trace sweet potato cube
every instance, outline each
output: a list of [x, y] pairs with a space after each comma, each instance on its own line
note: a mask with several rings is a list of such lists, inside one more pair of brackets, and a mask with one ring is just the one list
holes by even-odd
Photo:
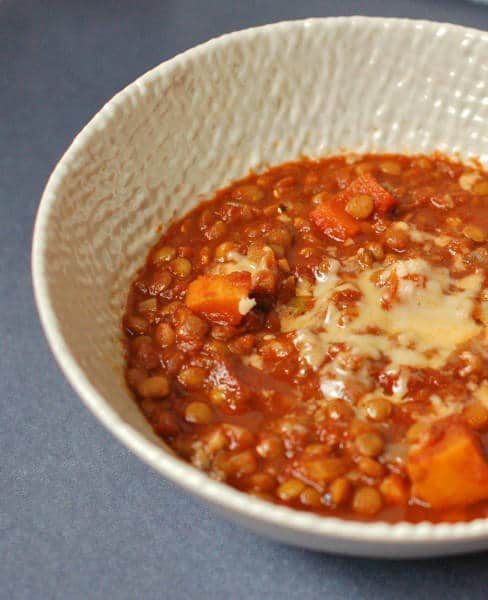
[[337, 241], [342, 242], [357, 235], [361, 230], [357, 222], [351, 216], [347, 214], [342, 203], [335, 199], [328, 199], [319, 204], [309, 215], [310, 219], [320, 231], [329, 237]]
[[354, 196], [361, 195], [367, 195], [373, 198], [375, 209], [381, 213], [386, 213], [392, 208], [396, 206], [397, 202], [395, 198], [384, 188], [383, 188], [371, 174], [365, 174], [354, 179], [348, 187], [342, 192], [340, 192], [339, 196], [345, 203]]
[[479, 438], [465, 424], [451, 424], [442, 432], [440, 437], [433, 443], [429, 443], [419, 448], [413, 447], [409, 454], [407, 462], [407, 469], [412, 482], [412, 495], [417, 498], [427, 503], [434, 508], [447, 508], [463, 505], [468, 505], [488, 498], [488, 465]]
[[225, 275], [211, 275], [201, 276], [191, 282], [188, 288], [185, 300], [186, 305], [195, 313], [204, 316], [209, 320], [219, 324], [230, 325], [238, 325], [244, 316], [254, 306], [255, 301], [249, 298], [252, 285], [251, 274], [247, 272], [236, 272]]

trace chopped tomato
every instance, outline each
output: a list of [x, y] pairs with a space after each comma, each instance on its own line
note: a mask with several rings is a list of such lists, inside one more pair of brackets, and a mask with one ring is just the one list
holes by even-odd
[[189, 284], [185, 302], [192, 311], [203, 316], [216, 323], [228, 325], [238, 325], [244, 316], [252, 307], [255, 302], [248, 297], [252, 286], [251, 274], [245, 271], [222, 275], [212, 275], [200, 276]]

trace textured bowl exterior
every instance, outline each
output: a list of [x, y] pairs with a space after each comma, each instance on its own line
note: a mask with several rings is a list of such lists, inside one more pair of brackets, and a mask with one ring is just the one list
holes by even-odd
[[303, 156], [318, 157], [349, 151], [429, 152], [437, 149], [466, 159], [475, 156], [488, 165], [488, 33], [430, 22], [353, 17], [287, 22], [230, 34], [201, 45], [155, 68], [114, 97], [79, 134], [50, 177], [41, 202], [35, 228], [32, 259], [34, 288], [41, 319], [52, 349], [69, 381], [93, 413], [126, 445], [157, 470], [244, 525], [282, 541], [311, 548], [355, 555], [393, 557], [432, 556], [488, 548], [488, 519], [464, 524], [364, 524], [322, 517], [268, 504], [217, 482], [175, 457], [160, 439], [156, 437], [136, 407], [124, 383], [120, 322], [129, 284], [157, 236], [157, 226], [179, 216], [219, 188], [249, 172]]

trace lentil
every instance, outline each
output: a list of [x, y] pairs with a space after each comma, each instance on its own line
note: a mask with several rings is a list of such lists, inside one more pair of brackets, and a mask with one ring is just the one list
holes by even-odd
[[211, 422], [213, 418], [213, 413], [210, 407], [206, 403], [202, 402], [192, 402], [186, 407], [185, 414], [185, 418], [189, 423], [202, 424], [207, 424]]
[[474, 184], [472, 188], [472, 192], [477, 195], [488, 195], [488, 180], [483, 180], [485, 181], [480, 181]]
[[301, 481], [297, 479], [289, 479], [284, 483], [280, 485], [277, 491], [277, 495], [281, 500], [285, 501], [289, 501], [298, 498], [305, 488], [305, 484]]
[[374, 488], [365, 486], [359, 488], [354, 494], [352, 502], [352, 506], [354, 511], [362, 515], [373, 515], [379, 512], [382, 506], [382, 501], [380, 493]]
[[188, 259], [179, 257], [173, 260], [170, 265], [172, 271], [174, 275], [180, 278], [185, 278], [189, 276], [192, 270], [192, 266], [190, 261]]
[[163, 246], [155, 251], [152, 258], [154, 263], [157, 264], [171, 261], [176, 255], [176, 251], [175, 248], [168, 246]]
[[471, 427], [476, 430], [486, 428], [488, 425], [488, 408], [484, 406], [481, 402], [474, 402], [466, 407], [464, 411], [464, 416], [470, 426]]
[[322, 499], [319, 493], [315, 489], [311, 487], [307, 487], [301, 492], [300, 497], [300, 501], [303, 505], [314, 508], [319, 508], [322, 504]]
[[164, 397], [168, 395], [170, 391], [170, 388], [168, 378], [164, 376], [152, 376], [139, 382], [137, 386], [137, 392], [143, 397], [147, 397], [151, 398], [156, 397]]
[[188, 390], [193, 391], [201, 389], [205, 381], [206, 373], [204, 369], [200, 367], [192, 366], [183, 368], [178, 375], [178, 380], [181, 385]]
[[276, 459], [282, 457], [284, 452], [283, 442], [281, 440], [278, 436], [274, 436], [268, 435], [262, 439], [260, 443], [256, 446], [257, 453], [264, 458], [269, 459]]
[[261, 492], [271, 492], [276, 486], [276, 482], [275, 478], [270, 475], [266, 473], [257, 473], [252, 475], [250, 479], [250, 485], [252, 489]]
[[149, 323], [146, 318], [134, 314], [130, 314], [125, 319], [125, 326], [127, 330], [131, 333], [138, 334], [142, 334], [146, 333], [149, 329]]
[[330, 484], [329, 491], [330, 496], [333, 506], [338, 507], [346, 503], [349, 499], [351, 495], [352, 491], [352, 486], [348, 479], [344, 477], [341, 477], [336, 479]]
[[370, 432], [366, 432], [368, 433], [363, 433], [358, 436], [355, 441], [357, 447], [360, 453], [366, 456], [372, 457], [377, 456], [382, 452], [384, 447], [384, 443], [382, 439], [378, 434]]
[[237, 199], [242, 200], [253, 203], [257, 203], [261, 201], [264, 197], [264, 191], [259, 187], [255, 185], [244, 185], [246, 186], [241, 186], [236, 189], [233, 194], [233, 197]]
[[380, 478], [384, 474], [385, 470], [383, 466], [376, 461], [368, 457], [362, 457], [358, 464], [359, 470], [366, 475], [373, 478]]
[[464, 236], [473, 241], [480, 243], [485, 241], [487, 236], [485, 231], [481, 227], [474, 225], [468, 225], [463, 228], [463, 232]]
[[374, 203], [372, 197], [364, 194], [360, 195], [354, 196], [346, 203], [345, 209], [349, 214], [355, 218], [360, 219], [365, 219], [369, 217], [372, 213], [374, 209]]
[[327, 406], [327, 411], [329, 418], [335, 421], [344, 420], [350, 420], [354, 413], [352, 407], [342, 400], [332, 400]]
[[157, 344], [163, 348], [169, 347], [174, 344], [176, 336], [174, 331], [172, 327], [168, 323], [162, 322], [155, 327], [154, 334], [154, 339]]
[[214, 223], [207, 231], [206, 235], [207, 239], [211, 240], [215, 240], [220, 238], [226, 233], [227, 229], [227, 225], [223, 221], [219, 220]]
[[255, 456], [251, 451], [247, 450], [230, 456], [221, 455], [217, 464], [217, 468], [223, 471], [228, 476], [241, 477], [255, 472], [257, 468], [257, 462]]
[[409, 237], [407, 233], [402, 229], [395, 227], [390, 227], [387, 231], [385, 241], [388, 246], [392, 249], [400, 252], [405, 250], [409, 242]]
[[393, 161], [383, 161], [385, 162], [381, 162], [379, 166], [381, 171], [386, 174], [391, 175], [400, 175], [402, 172], [402, 167], [400, 163]]
[[391, 406], [390, 402], [386, 398], [378, 397], [368, 400], [365, 406], [368, 417], [373, 421], [378, 422], [384, 421], [390, 416], [391, 410]]

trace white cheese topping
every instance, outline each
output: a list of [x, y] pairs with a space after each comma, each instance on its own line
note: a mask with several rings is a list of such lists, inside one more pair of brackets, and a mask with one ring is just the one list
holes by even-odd
[[241, 315], [245, 315], [256, 305], [256, 301], [253, 299], [246, 297], [240, 299], [238, 307], [239, 312]]
[[[481, 275], [473, 275], [457, 280], [452, 279], [447, 268], [432, 266], [422, 259], [411, 259], [398, 262], [384, 269], [368, 269], [359, 274], [355, 281], [345, 283], [335, 274], [327, 275], [315, 285], [313, 294], [316, 301], [313, 308], [298, 318], [283, 317], [282, 326], [283, 331], [296, 331], [296, 344], [303, 357], [311, 366], [318, 368], [323, 361], [331, 344], [345, 344], [352, 352], [377, 360], [383, 357], [390, 360], [393, 367], [408, 366], [420, 368], [440, 368], [457, 347], [481, 332], [481, 326], [472, 319], [473, 300], [481, 288]], [[355, 290], [361, 294], [357, 306], [358, 316], [348, 323], [343, 324], [341, 311], [333, 301], [333, 296], [337, 291]], [[397, 295], [389, 308], [385, 306], [388, 280], [393, 277], [397, 280]]]
[[217, 264], [213, 270], [214, 273], [226, 275], [235, 272], [248, 271], [251, 275], [253, 284], [255, 284], [259, 273], [270, 269], [270, 256], [274, 257], [272, 251], [269, 247], [265, 246], [261, 255], [260, 256], [258, 261], [252, 260], [246, 255], [243, 255], [236, 251], [232, 251], [228, 253], [226, 262]]
[[411, 240], [417, 243], [423, 243], [431, 241], [437, 246], [442, 248], [447, 246], [455, 239], [451, 236], [443, 234], [441, 235], [437, 235], [420, 230], [412, 226], [409, 226], [408, 233]]
[[[447, 268], [434, 266], [422, 259], [400, 260], [385, 268], [373, 268], [362, 271], [353, 279], [349, 273], [339, 273], [338, 268], [318, 278], [313, 288], [314, 303], [311, 309], [298, 317], [290, 315], [285, 308], [281, 314], [281, 326], [283, 332], [294, 332], [294, 342], [302, 360], [319, 373], [321, 391], [326, 398], [348, 398], [354, 405], [361, 396], [382, 393], [371, 374], [371, 365], [376, 361], [388, 362], [385, 372], [393, 377], [392, 395], [388, 397], [393, 403], [408, 402], [408, 380], [412, 369], [441, 368], [457, 348], [483, 332], [484, 327], [474, 320], [473, 313], [482, 285], [482, 275], [476, 274], [454, 280]], [[432, 417], [459, 411], [454, 398], [432, 398], [431, 403]], [[351, 298], [348, 311], [336, 300], [338, 291]]]

